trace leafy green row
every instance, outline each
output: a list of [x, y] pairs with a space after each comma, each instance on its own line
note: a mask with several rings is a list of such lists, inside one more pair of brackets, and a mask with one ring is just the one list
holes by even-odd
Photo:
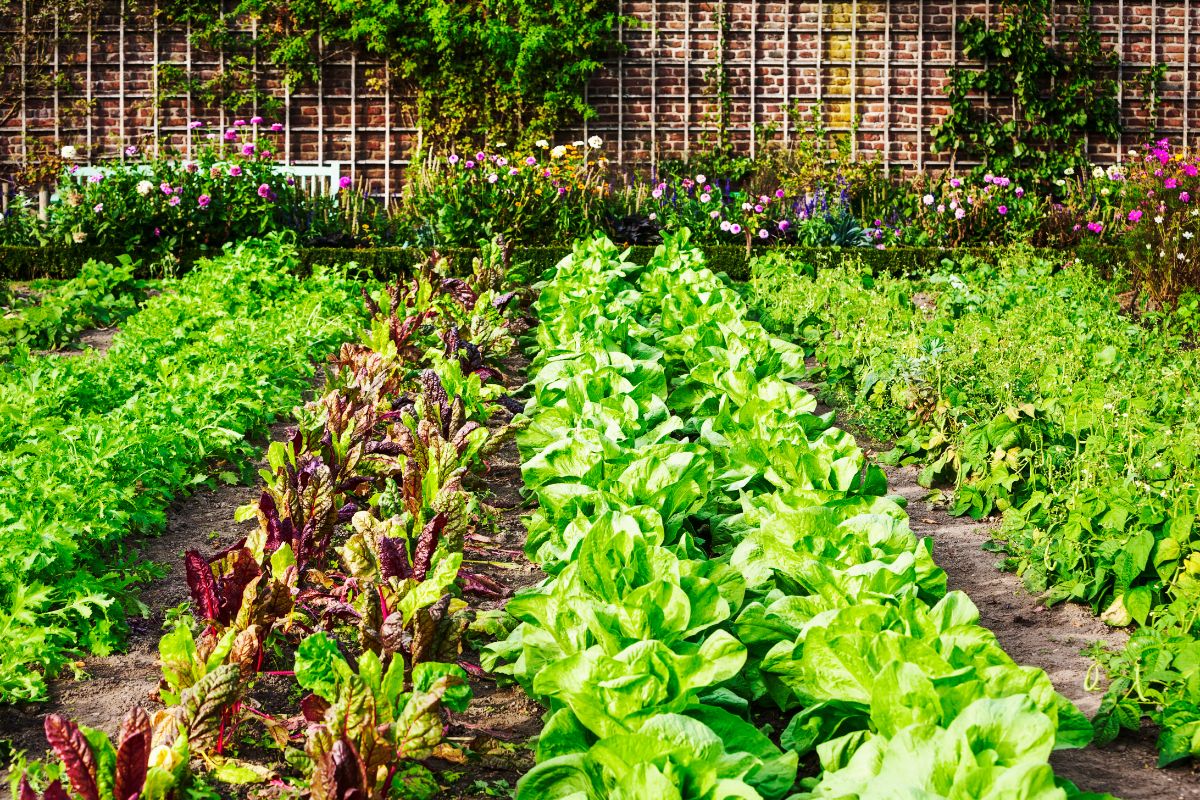
[[131, 564], [124, 543], [130, 534], [161, 531], [170, 500], [206, 478], [213, 464], [224, 463], [222, 479], [235, 481], [254, 450], [245, 440], [299, 400], [313, 371], [313, 358], [349, 335], [359, 317], [354, 283], [324, 273], [302, 282], [292, 275], [296, 252], [276, 239], [239, 245], [147, 303], [147, 309], [129, 320], [106, 358], [87, 355], [71, 360], [20, 358], [0, 389], [6, 425], [0, 462], [0, 700], [35, 699], [44, 693], [44, 675], [60, 667], [70, 652], [106, 653], [120, 641], [126, 611], [123, 591], [146, 571]]
[[1008, 552], [1008, 563], [1051, 602], [1074, 600], [1087, 603], [1111, 625], [1141, 625], [1123, 654], [1098, 652], [1113, 679], [1096, 721], [1098, 738], [1108, 741], [1123, 727], [1137, 729], [1146, 714], [1161, 726], [1161, 763], [1200, 755], [1200, 530], [1195, 523], [1200, 501], [1200, 352], [1185, 345], [1197, 335], [1198, 299], [1185, 300], [1172, 314], [1132, 321], [1122, 316], [1114, 287], [1081, 264], [1058, 270], [1044, 260], [1016, 250], [1002, 255], [996, 267], [972, 260], [922, 278], [875, 277], [855, 268], [823, 270], [813, 278], [780, 258], [763, 259], [756, 265], [751, 294], [770, 328], [796, 335], [816, 357], [828, 397], [879, 440], [896, 439], [892, 461], [920, 464], [923, 485], [953, 487], [950, 512], [978, 517], [1001, 511], [1005, 522], [997, 535]]
[[146, 294], [147, 282], [134, 278], [135, 263], [127, 256], [121, 256], [116, 265], [89, 260], [82, 267], [78, 276], [50, 287], [33, 302], [26, 302], [9, 292], [4, 304], [8, 310], [0, 319], [0, 355], [7, 355], [13, 348], [52, 349], [67, 345], [81, 332], [89, 328], [110, 326], [124, 319], [137, 311]]
[[[878, 468], [867, 464], [853, 438], [816, 414], [814, 399], [789, 381], [805, 373], [801, 352], [748, 321], [744, 305], [682, 237], [669, 238], [644, 269], [623, 261], [607, 239], [580, 243], [541, 290], [530, 426], [519, 437], [525, 481], [541, 504], [528, 523], [528, 553], [551, 577], [508, 603], [518, 625], [485, 654], [485, 666], [512, 677], [551, 710], [538, 746], [538, 765], [518, 786], [517, 798], [783, 798], [794, 791], [799, 757], [815, 753], [822, 769], [792, 798], [907, 797], [1065, 798], [1084, 795], [1055, 779], [1046, 759], [1055, 747], [1082, 747], [1092, 736], [1087, 720], [1055, 691], [1043, 671], [1013, 664], [962, 593], [949, 592], [925, 541], [917, 541]], [[752, 721], [767, 706], [788, 723], [776, 741]]]

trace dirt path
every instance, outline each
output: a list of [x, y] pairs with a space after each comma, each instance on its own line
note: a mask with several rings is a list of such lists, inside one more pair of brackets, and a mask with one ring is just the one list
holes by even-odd
[[[131, 619], [127, 651], [106, 657], [89, 657], [83, 661], [86, 677], [80, 681], [65, 676], [50, 682], [50, 702], [12, 707], [1, 707], [0, 738], [10, 740], [14, 749], [26, 751], [32, 758], [47, 750], [42, 726], [45, 715], [58, 712], [80, 723], [115, 734], [125, 713], [136, 704], [149, 708], [158, 704], [153, 694], [161, 675], [157, 660], [157, 648], [166, 612], [188, 599], [188, 590], [183, 570], [182, 552], [193, 547], [206, 554], [214, 553], [247, 532], [254, 523], [237, 524], [233, 522], [236, 508], [259, 497], [258, 487], [223, 486], [213, 491], [201, 491], [174, 504], [169, 512], [166, 531], [161, 536], [143, 541], [139, 557], [166, 567], [167, 574], [146, 586], [139, 598], [150, 610], [149, 617]], [[7, 797], [7, 774], [0, 789], [0, 799]]]
[[[949, 588], [965, 591], [979, 609], [982, 624], [994, 632], [1003, 648], [1019, 663], [1043, 668], [1057, 689], [1090, 717], [1096, 712], [1103, 693], [1086, 689], [1087, 675], [1094, 662], [1081, 652], [1098, 640], [1113, 648], [1123, 646], [1128, 633], [1103, 624], [1085, 607], [1067, 603], [1048, 608], [1027, 591], [1018, 575], [997, 569], [997, 556], [982, 549], [990, 539], [991, 524], [952, 516], [924, 501], [928, 491], [917, 484], [917, 467], [886, 468], [891, 492], [907, 498], [911, 527], [918, 536], [932, 538], [935, 562], [948, 574]], [[1124, 734], [1109, 746], [1059, 751], [1050, 758], [1057, 774], [1087, 791], [1109, 792], [1125, 800], [1200, 800], [1200, 766], [1156, 767], [1155, 731], [1147, 729], [1136, 735]], [[870, 442], [859, 438], [866, 449]]]

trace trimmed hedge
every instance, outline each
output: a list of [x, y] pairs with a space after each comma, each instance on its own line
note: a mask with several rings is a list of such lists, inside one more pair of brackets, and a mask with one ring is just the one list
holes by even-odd
[[[824, 248], [785, 247], [778, 248], [797, 261], [819, 268], [833, 266], [848, 258], [858, 258], [875, 273], [922, 273], [936, 268], [943, 259], [956, 260], [966, 255], [987, 258], [994, 254], [994, 248], [983, 247], [951, 249], [935, 248], [899, 248], [884, 250], [869, 248]], [[302, 248], [301, 253], [302, 269], [307, 275], [316, 264], [335, 265], [356, 262], [363, 273], [386, 279], [406, 276], [429, 255], [428, 251], [414, 248], [384, 247], [369, 249], [330, 248]], [[104, 258], [105, 254], [79, 249], [0, 246], [0, 280], [28, 280], [36, 278], [69, 278], [77, 273], [81, 264], [90, 258]], [[716, 272], [725, 272], [732, 280], [745, 281], [751, 276], [744, 248], [739, 246], [716, 245], [703, 247], [710, 267]], [[514, 252], [514, 260], [531, 262], [534, 275], [552, 267], [570, 252], [569, 246], [555, 247], [519, 247]], [[1110, 265], [1121, 260], [1121, 249], [1114, 247], [1093, 247], [1083, 256], [1098, 266]], [[469, 270], [471, 259], [479, 252], [475, 249], [451, 248], [439, 251], [450, 260], [456, 272]], [[631, 246], [631, 260], [644, 264], [654, 251], [653, 246]], [[1048, 258], [1064, 257], [1062, 250], [1042, 250]], [[755, 249], [756, 255], [774, 248]]]

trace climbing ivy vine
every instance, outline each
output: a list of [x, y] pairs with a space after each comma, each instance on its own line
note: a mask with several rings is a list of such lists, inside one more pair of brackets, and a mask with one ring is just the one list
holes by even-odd
[[[352, 47], [390, 61], [390, 79], [411, 90], [415, 100], [412, 112], [428, 141], [472, 141], [503, 138], [510, 142], [540, 137], [593, 112], [583, 95], [586, 83], [608, 57], [619, 52], [617, 0], [239, 0], [227, 12], [211, 0], [162, 0], [159, 12], [169, 19], [190, 23], [196, 43], [236, 51], [258, 50], [261, 62], [272, 64], [289, 87], [314, 82], [322, 61], [343, 55]], [[211, 91], [213, 101], [230, 106], [253, 99], [245, 87], [254, 83], [237, 77], [235, 64], [199, 89]]]
[[[958, 29], [963, 55], [977, 63], [951, 71], [948, 93], [949, 113], [932, 131], [935, 150], [981, 161], [987, 169], [1010, 172], [1028, 171], [1047, 176], [1085, 161], [1088, 138], [1114, 139], [1121, 130], [1120, 86], [1117, 80], [1118, 55], [1105, 48], [1092, 22], [1091, 0], [1075, 3], [1074, 22], [1065, 29], [1053, 30], [1053, 0], [1001, 0], [995, 25], [975, 16], [961, 22]], [[1162, 70], [1148, 72], [1150, 98], [1155, 98]]]

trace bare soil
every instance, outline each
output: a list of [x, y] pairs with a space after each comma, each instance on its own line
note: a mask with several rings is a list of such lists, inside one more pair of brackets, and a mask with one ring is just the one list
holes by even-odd
[[[964, 591], [979, 609], [981, 623], [993, 632], [1004, 649], [1017, 663], [1042, 668], [1059, 692], [1090, 717], [1097, 711], [1104, 690], [1103, 673], [1083, 651], [1098, 642], [1115, 649], [1126, 644], [1128, 632], [1105, 625], [1083, 605], [1065, 603], [1050, 607], [1029, 592], [1018, 575], [1000, 570], [999, 556], [984, 549], [997, 523], [953, 516], [926, 501], [929, 491], [917, 483], [919, 468], [882, 466], [888, 476], [890, 493], [906, 498], [911, 528], [920, 537], [932, 539], [934, 560], [947, 573], [949, 589]], [[1057, 775], [1071, 781], [1084, 791], [1111, 793], [1124, 800], [1200, 800], [1200, 764], [1184, 764], [1161, 769], [1157, 767], [1156, 730], [1148, 724], [1136, 734], [1125, 732], [1109, 746], [1057, 751], [1050, 759]], [[854, 434], [870, 459], [888, 449], [839, 418], [838, 424]], [[804, 389], [816, 394], [817, 386], [803, 382]], [[820, 403], [818, 414], [832, 409]], [[1090, 690], [1089, 679], [1099, 683]]]

